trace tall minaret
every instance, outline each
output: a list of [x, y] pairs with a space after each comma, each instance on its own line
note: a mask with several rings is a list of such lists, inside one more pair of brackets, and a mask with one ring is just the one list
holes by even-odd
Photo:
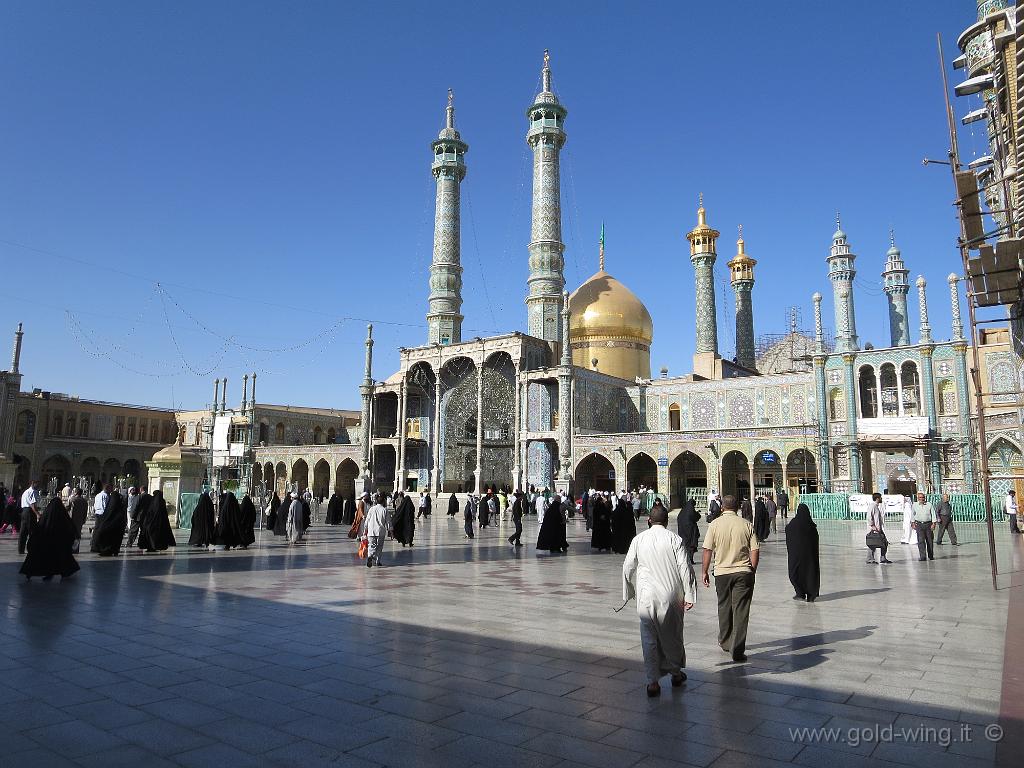
[[551, 73], [549, 65], [549, 53], [545, 49], [542, 73], [542, 89], [527, 112], [529, 123], [527, 141], [534, 153], [533, 173], [531, 241], [529, 245], [529, 269], [527, 305], [528, 311], [528, 331], [530, 335], [550, 341], [560, 342], [562, 338], [561, 304], [564, 287], [564, 245], [561, 238], [560, 167], [559, 153], [567, 138], [563, 126], [567, 111], [560, 103], [551, 89]]
[[907, 301], [909, 289], [909, 271], [902, 260], [900, 251], [895, 245], [893, 232], [890, 230], [890, 247], [886, 255], [885, 269], [882, 273], [884, 290], [888, 300], [891, 346], [906, 346], [910, 344]]
[[19, 321], [14, 337], [14, 342], [12, 354], [12, 360], [10, 372], [17, 375], [20, 371], [20, 360], [23, 336], [23, 324]]
[[716, 240], [720, 233], [707, 225], [702, 192], [699, 197], [698, 220], [696, 227], [686, 235], [691, 247], [691, 260], [695, 273], [696, 335], [696, 343], [695, 354], [710, 353], [717, 357], [719, 353], [718, 343], [714, 275], [713, 270], [716, 259]]
[[758, 262], [745, 253], [745, 243], [740, 224], [736, 256], [726, 264], [730, 268], [731, 284], [735, 292], [736, 306], [736, 329], [735, 333], [736, 343], [736, 363], [753, 371], [756, 365], [755, 354], [752, 301], [752, 289], [754, 285], [754, 266]]
[[842, 230], [838, 212], [836, 217], [837, 229], [833, 236], [832, 244], [827, 262], [829, 267], [829, 277], [832, 282], [835, 313], [836, 336], [835, 351], [840, 353], [854, 351], [859, 348], [855, 319], [853, 282], [856, 272], [854, 265], [855, 257], [848, 244], [846, 235]]
[[428, 343], [450, 344], [461, 342], [462, 305], [461, 288], [462, 284], [460, 216], [460, 184], [466, 174], [465, 155], [469, 148], [455, 128], [453, 93], [449, 88], [446, 115], [446, 125], [432, 144], [433, 153], [432, 172], [436, 180], [435, 222], [432, 259], [430, 273], [427, 321], [428, 327]]

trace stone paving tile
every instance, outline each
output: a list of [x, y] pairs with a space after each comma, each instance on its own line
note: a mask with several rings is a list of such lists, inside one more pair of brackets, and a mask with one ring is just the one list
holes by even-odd
[[507, 695], [500, 700], [524, 705], [530, 707], [578, 716], [597, 708], [598, 705], [587, 701], [582, 701], [525, 690], [520, 690]]
[[80, 768], [80, 764], [67, 757], [61, 755], [54, 751], [42, 749], [37, 749], [8, 755], [0, 751], [0, 768]]
[[437, 753], [447, 759], [455, 759], [476, 762], [495, 768], [548, 768], [561, 761], [557, 754], [538, 752], [504, 744], [474, 736], [467, 735], [435, 749]]
[[175, 764], [189, 768], [243, 768], [261, 768], [267, 764], [263, 758], [255, 756], [231, 746], [219, 743], [212, 744], [187, 751], [174, 756]]
[[78, 758], [76, 762], [85, 768], [174, 768], [176, 764], [165, 758], [134, 745], [126, 745]]
[[212, 740], [220, 742], [254, 755], [259, 755], [297, 741], [297, 737], [272, 726], [267, 722], [258, 722], [237, 717], [233, 717], [213, 722], [201, 722], [194, 728]]
[[[542, 731], [565, 734], [589, 740], [597, 741], [617, 730], [617, 726], [599, 722], [538, 709], [530, 709], [508, 718], [508, 722], [531, 726]], [[673, 729], [674, 733], [682, 732], [686, 726]]]
[[350, 752], [349, 755], [362, 758], [386, 766], [397, 768], [471, 768], [473, 761], [448, 754], [442, 754], [432, 748], [400, 739], [388, 737]]
[[599, 743], [552, 733], [545, 733], [522, 744], [526, 748], [598, 768], [615, 768], [633, 765], [644, 757], [646, 753], [627, 750], [609, 744], [607, 739]]
[[42, 747], [72, 758], [93, 753], [122, 745], [126, 742], [116, 735], [85, 722], [69, 721], [42, 727], [27, 731], [26, 735], [38, 743]]
[[145, 722], [117, 729], [113, 732], [121, 738], [159, 755], [167, 756], [212, 744], [214, 740], [196, 731], [165, 720], [152, 719]]
[[[350, 754], [345, 754], [327, 746], [312, 741], [297, 741], [260, 755], [258, 765], [265, 766], [269, 764], [281, 766], [285, 768], [379, 768], [381, 763]], [[231, 763], [219, 765], [215, 768], [224, 768]]]

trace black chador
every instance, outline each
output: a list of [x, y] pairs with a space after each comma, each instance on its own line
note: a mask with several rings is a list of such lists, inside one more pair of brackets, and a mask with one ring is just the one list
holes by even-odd
[[292, 499], [286, 491], [284, 500], [277, 510], [277, 514], [272, 529], [275, 536], [287, 536], [287, 524], [290, 506]]
[[568, 548], [566, 536], [566, 523], [559, 495], [554, 495], [549, 507], [544, 516], [539, 532], [536, 549], [541, 550], [547, 550], [551, 552], [566, 552]]
[[785, 528], [785, 534], [788, 556], [788, 568], [790, 580], [795, 590], [794, 598], [802, 598], [813, 603], [820, 591], [819, 538], [817, 528], [810, 516], [807, 504], [800, 504], [794, 517]]
[[636, 535], [636, 520], [631, 507], [621, 498], [611, 513], [612, 527], [612, 550], [619, 554], [626, 554], [633, 539]]
[[242, 500], [240, 505], [241, 517], [241, 547], [246, 548], [251, 544], [255, 542], [255, 536], [254, 529], [258, 513], [254, 504], [250, 496], [247, 493]]
[[228, 549], [241, 546], [243, 538], [242, 531], [243, 526], [241, 517], [241, 510], [237, 499], [233, 493], [228, 492], [223, 495], [221, 501], [219, 518], [215, 534], [215, 543]]
[[345, 500], [342, 515], [342, 525], [350, 525], [354, 522], [356, 505], [355, 496], [354, 492]]
[[407, 495], [403, 495], [402, 501], [395, 513], [393, 526], [394, 538], [404, 546], [412, 546], [415, 529], [415, 508], [411, 498]]
[[269, 504], [270, 508], [266, 521], [266, 528], [272, 531], [276, 530], [276, 524], [280, 511], [281, 501], [276, 492], [272, 496]]
[[109, 494], [105, 513], [96, 519], [90, 543], [90, 551], [101, 556], [114, 556], [119, 553], [127, 522], [127, 508], [124, 500], [118, 492], [113, 491]]
[[770, 520], [767, 512], [767, 508], [762, 498], [758, 497], [755, 501], [754, 509], [753, 524], [755, 534], [759, 542], [765, 541], [770, 536]]
[[189, 546], [208, 547], [215, 543], [216, 527], [214, 509], [209, 494], [204, 492], [200, 497], [192, 516], [190, 536], [188, 542]]
[[601, 495], [593, 500], [591, 548], [610, 551], [612, 547], [612, 539], [610, 513], [607, 503]]
[[332, 492], [327, 508], [325, 519], [325, 524], [333, 526], [340, 524], [342, 521], [342, 509], [343, 505], [341, 497]]
[[449, 498], [447, 513], [447, 516], [453, 518], [457, 515], [459, 510], [459, 506], [457, 498], [455, 493], [452, 493]]
[[177, 546], [169, 520], [166, 502], [161, 491], [154, 491], [150, 502], [140, 523], [139, 547], [147, 551], [162, 551], [170, 547]]
[[679, 513], [677, 520], [677, 527], [678, 533], [691, 560], [698, 548], [700, 535], [698, 524], [700, 517], [696, 509], [694, 499], [687, 499]]
[[69, 577], [80, 569], [72, 553], [72, 547], [77, 537], [77, 530], [59, 497], [56, 496], [50, 500], [36, 525], [27, 543], [27, 555], [20, 571], [28, 580], [35, 576], [41, 576], [47, 580], [58, 574], [63, 578]]

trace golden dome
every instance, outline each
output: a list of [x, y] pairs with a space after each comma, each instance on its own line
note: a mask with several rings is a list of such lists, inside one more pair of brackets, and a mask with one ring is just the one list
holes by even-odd
[[645, 305], [625, 286], [606, 272], [602, 268], [578, 288], [569, 298], [570, 322], [569, 336], [574, 366], [590, 369], [594, 368], [593, 360], [598, 359], [596, 368], [600, 372], [632, 381], [637, 377], [650, 378], [650, 345], [653, 340], [653, 321]]
[[570, 297], [570, 338], [575, 340], [593, 336], [612, 337], [636, 340], [650, 344], [653, 340], [653, 322], [647, 309], [634, 293], [604, 270], [600, 270], [580, 286]]

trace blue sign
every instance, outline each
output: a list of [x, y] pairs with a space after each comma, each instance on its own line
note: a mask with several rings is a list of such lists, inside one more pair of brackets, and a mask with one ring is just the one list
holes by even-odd
[[769, 451], [764, 451], [759, 457], [759, 462], [763, 464], [773, 464], [777, 462], [777, 456], [773, 452]]
[[668, 458], [666, 457], [659, 457], [658, 462], [658, 466], [662, 467], [666, 467], [669, 465]]

